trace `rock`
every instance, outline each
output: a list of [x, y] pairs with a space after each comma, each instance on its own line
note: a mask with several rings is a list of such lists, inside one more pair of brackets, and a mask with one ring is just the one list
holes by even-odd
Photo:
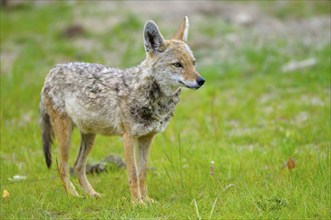
[[[92, 163], [94, 164], [87, 163], [86, 168], [86, 174], [99, 174], [105, 172], [106, 172], [111, 168], [125, 168], [126, 166], [126, 165], [122, 159], [122, 158], [116, 155], [108, 155], [108, 156], [101, 161], [102, 162]], [[76, 174], [73, 167], [70, 167], [70, 175], [72, 176], [76, 176]]]
[[103, 162], [109, 164], [114, 165], [119, 168], [126, 168], [126, 164], [125, 163], [122, 159], [122, 158], [116, 155], [110, 155], [103, 159]]
[[64, 31], [63, 29], [62, 35], [67, 38], [72, 38], [83, 35], [85, 32], [84, 28], [80, 25], [76, 24], [74, 25], [68, 26]]
[[302, 69], [310, 67], [316, 65], [317, 62], [315, 58], [312, 58], [308, 59], [300, 61], [292, 61], [286, 64], [282, 67], [282, 72], [291, 72], [300, 69]]

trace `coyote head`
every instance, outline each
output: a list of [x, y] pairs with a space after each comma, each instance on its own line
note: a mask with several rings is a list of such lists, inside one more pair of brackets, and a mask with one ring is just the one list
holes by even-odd
[[196, 70], [196, 61], [190, 48], [187, 43], [189, 23], [188, 17], [185, 17], [184, 20], [177, 30], [173, 38], [169, 40], [164, 39], [157, 26], [153, 21], [147, 21], [144, 28], [144, 38], [145, 48], [147, 55], [147, 59], [152, 71], [155, 75], [154, 77], [163, 88], [167, 88], [171, 91], [175, 91], [180, 87], [186, 87], [192, 89], [198, 89], [203, 85], [205, 81]]

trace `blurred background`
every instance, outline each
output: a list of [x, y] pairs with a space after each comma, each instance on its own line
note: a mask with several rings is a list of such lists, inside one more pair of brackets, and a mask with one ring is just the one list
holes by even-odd
[[[209, 205], [205, 212], [207, 216], [216, 194], [224, 192], [222, 187], [232, 183], [237, 186], [230, 201], [225, 197], [217, 217], [230, 218], [251, 218], [308, 217], [315, 218], [329, 216], [330, 212], [330, 99], [331, 92], [330, 75], [330, 1], [317, 0], [235, 1], [124, 1], [36, 0], [1, 0], [1, 38], [0, 42], [1, 74], [1, 183], [3, 187], [11, 181], [7, 179], [17, 174], [27, 174], [29, 179], [48, 178], [41, 149], [38, 109], [39, 95], [46, 75], [52, 66], [58, 63], [77, 61], [100, 63], [110, 66], [124, 68], [138, 65], [145, 57], [142, 34], [144, 23], [150, 19], [155, 21], [166, 39], [171, 38], [185, 15], [190, 18], [189, 43], [196, 57], [198, 70], [206, 80], [206, 84], [197, 91], [185, 91], [177, 108], [174, 119], [164, 133], [159, 135], [155, 140], [150, 163], [156, 170], [157, 175], [152, 175], [151, 191], [165, 203], [178, 204], [177, 213], [173, 213], [164, 207], [164, 216], [171, 218], [177, 217], [180, 212], [184, 217], [195, 215], [195, 210], [190, 208], [197, 192]], [[89, 160], [99, 161], [111, 152], [123, 155], [120, 139], [99, 138]], [[278, 169], [291, 157], [299, 164], [301, 171], [291, 173], [290, 177], [279, 176]], [[210, 177], [209, 168], [211, 160], [215, 161], [215, 173], [220, 179], [209, 185], [204, 182]], [[115, 197], [122, 198], [122, 193], [127, 192], [125, 171], [117, 174], [124, 186]], [[18, 199], [28, 192], [34, 197], [39, 193], [12, 185], [12, 190], [18, 190]], [[271, 215], [253, 215], [276, 203], [277, 208], [266, 209]], [[22, 208], [24, 216], [30, 216], [29, 204], [36, 204], [33, 200]], [[73, 138], [74, 153], [78, 150], [79, 136], [76, 132]], [[247, 215], [232, 215], [241, 212], [241, 207], [251, 207]], [[106, 187], [112, 177], [108, 176], [106, 180], [97, 183]], [[249, 196], [243, 189], [257, 186], [258, 191], [251, 190]], [[7, 209], [15, 210], [19, 202], [8, 204]], [[172, 183], [187, 186], [176, 191]], [[58, 207], [52, 210], [70, 209], [76, 211], [76, 207]], [[46, 201], [52, 200], [54, 194], [46, 194]], [[34, 183], [42, 190], [43, 181]], [[65, 217], [60, 211], [52, 217]], [[296, 196], [292, 197], [293, 187], [297, 190]], [[275, 193], [278, 200], [287, 202], [274, 202]], [[77, 214], [78, 218], [88, 217]]]
[[[246, 71], [263, 72], [272, 65], [282, 65], [294, 60], [303, 60], [311, 57], [306, 53], [308, 47], [322, 48], [330, 42], [330, 1], [324, 1], [218, 1], [122, 1], [34, 0], [1, 0], [1, 72], [11, 72], [15, 62], [19, 62], [24, 52], [31, 51], [28, 56], [37, 56], [34, 60], [41, 64], [53, 65], [55, 63], [76, 60], [91, 62], [99, 62], [114, 66], [124, 67], [137, 64], [144, 56], [142, 40], [142, 28], [145, 21], [151, 19], [157, 22], [166, 38], [170, 38], [173, 34], [185, 15], [189, 16], [191, 22], [189, 43], [199, 59], [199, 64], [206, 67], [215, 65], [219, 67], [215, 75], [224, 74], [229, 71], [236, 71], [232, 68], [240, 68]], [[269, 53], [262, 53], [250, 55], [249, 50], [259, 51], [267, 49]], [[281, 55], [278, 63], [274, 60], [275, 52]], [[38, 67], [40, 73], [41, 65], [33, 65]]]

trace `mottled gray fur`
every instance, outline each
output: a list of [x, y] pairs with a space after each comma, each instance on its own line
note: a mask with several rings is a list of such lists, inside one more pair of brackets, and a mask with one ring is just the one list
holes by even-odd
[[154, 73], [146, 68], [144, 63], [136, 67], [123, 70], [108, 67], [99, 64], [81, 63], [76, 62], [74, 63], [60, 64], [55, 66], [50, 72], [46, 79], [42, 92], [41, 99], [41, 113], [45, 112], [43, 103], [45, 96], [50, 100], [55, 111], [70, 117], [75, 125], [84, 133], [90, 133], [108, 135], [123, 135], [123, 124], [130, 123], [131, 134], [139, 137], [152, 132], [158, 133], [164, 130], [173, 114], [175, 107], [179, 100], [180, 89], [170, 95], [165, 94], [155, 78]]

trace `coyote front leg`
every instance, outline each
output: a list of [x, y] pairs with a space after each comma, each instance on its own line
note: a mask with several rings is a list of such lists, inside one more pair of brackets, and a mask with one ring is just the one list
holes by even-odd
[[138, 174], [139, 176], [136, 160], [135, 153], [138, 139], [127, 133], [124, 133], [123, 138], [124, 147], [125, 153], [125, 159], [127, 167], [129, 185], [131, 194], [132, 201], [135, 202], [139, 203], [143, 203], [140, 190], [139, 181]]
[[134, 137], [126, 133], [123, 135], [123, 139], [125, 151], [125, 156], [127, 167], [128, 177], [131, 194], [133, 202], [143, 203], [146, 202], [153, 202], [147, 195], [147, 191], [145, 182], [147, 169], [147, 163], [150, 150], [151, 142], [154, 135], [149, 135], [138, 138]]
[[154, 202], [152, 199], [148, 197], [147, 187], [146, 186], [146, 182], [147, 166], [151, 145], [151, 144], [154, 134], [150, 134], [152, 135], [143, 136], [138, 139], [138, 143], [137, 160], [137, 166], [139, 173], [139, 184], [141, 196], [143, 200], [143, 201], [152, 203]]

